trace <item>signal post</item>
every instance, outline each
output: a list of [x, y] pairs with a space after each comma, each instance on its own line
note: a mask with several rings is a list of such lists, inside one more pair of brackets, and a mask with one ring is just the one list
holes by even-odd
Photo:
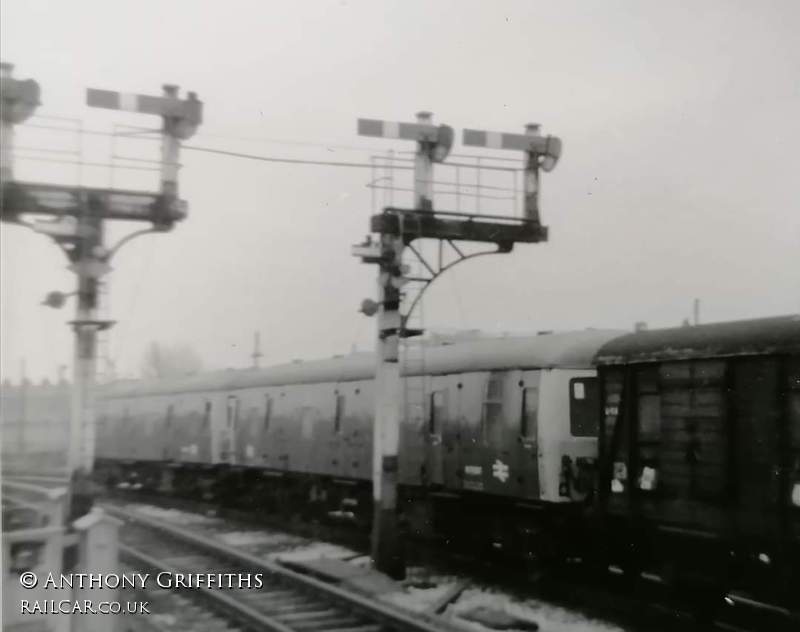
[[540, 223], [538, 209], [538, 168], [552, 169], [560, 155], [561, 145], [559, 138], [538, 136], [538, 128], [529, 127], [525, 136], [466, 130], [463, 144], [499, 143], [498, 148], [524, 148], [527, 153], [525, 217], [521, 218], [492, 216], [435, 210], [433, 200], [433, 164], [446, 160], [453, 143], [453, 130], [446, 125], [434, 126], [430, 112], [420, 112], [415, 123], [397, 123], [359, 118], [357, 132], [361, 135], [417, 141], [414, 165], [414, 209], [388, 207], [371, 218], [371, 232], [379, 234], [376, 242], [370, 237], [363, 243], [353, 247], [353, 254], [366, 263], [378, 264], [378, 302], [365, 300], [361, 310], [368, 315], [377, 314], [378, 339], [376, 349], [376, 401], [373, 435], [373, 507], [372, 555], [374, 568], [394, 578], [403, 578], [405, 574], [401, 535], [398, 525], [398, 492], [401, 384], [399, 353], [399, 339], [424, 333], [405, 327], [421, 292], [403, 315], [401, 308], [404, 284], [410, 279], [404, 276], [403, 254], [408, 247], [432, 274], [425, 281], [427, 286], [450, 266], [428, 263], [410, 243], [418, 239], [433, 239], [443, 243], [449, 243], [458, 255], [457, 262], [476, 255], [465, 255], [452, 242], [457, 241], [493, 243], [496, 249], [482, 254], [509, 252], [515, 243], [534, 243], [547, 240], [547, 229]]
[[[8, 86], [15, 88], [10, 92], [15, 98], [21, 94], [38, 105], [38, 85], [32, 100], [33, 89], [16, 86], [4, 66], [3, 73], [3, 171], [1, 216], [3, 221], [23, 225], [48, 236], [64, 251], [77, 278], [75, 319], [71, 323], [75, 337], [68, 459], [70, 473], [75, 483], [72, 514], [85, 512], [90, 507], [78, 507], [81, 483], [93, 468], [95, 443], [94, 401], [93, 394], [96, 369], [96, 341], [98, 332], [111, 326], [113, 322], [97, 320], [98, 280], [112, 269], [108, 263], [122, 245], [142, 234], [168, 231], [187, 215], [187, 204], [178, 197], [178, 164], [180, 141], [191, 136], [202, 121], [202, 104], [193, 93], [180, 100], [176, 86], [164, 86], [164, 96], [134, 95], [95, 89], [87, 90], [87, 106], [157, 115], [163, 119], [159, 191], [153, 192], [55, 185], [14, 180], [6, 118]], [[151, 227], [130, 233], [110, 249], [104, 246], [104, 221], [114, 219], [149, 223]], [[52, 307], [61, 307], [69, 294], [50, 292], [43, 303]], [[20, 122], [25, 118], [15, 117], [11, 124]]]
[[467, 129], [463, 130], [463, 145], [468, 146], [474, 146], [494, 149], [523, 151], [526, 157], [524, 203], [524, 218], [539, 223], [539, 190], [540, 168], [547, 172], [551, 171], [557, 163], [562, 151], [562, 143], [558, 137], [548, 136], [544, 137], [539, 134], [540, 128], [539, 124], [531, 123], [526, 126], [526, 133], [522, 135]]

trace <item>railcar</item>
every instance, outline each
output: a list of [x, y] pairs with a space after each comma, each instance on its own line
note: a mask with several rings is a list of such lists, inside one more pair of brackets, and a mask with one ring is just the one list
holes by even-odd
[[[476, 543], [533, 555], [541, 533], [552, 533], [547, 521], [566, 521], [574, 507], [583, 505], [595, 486], [599, 395], [592, 360], [601, 345], [620, 335], [620, 331], [588, 330], [526, 337], [481, 338], [445, 344], [419, 342], [409, 346], [415, 361], [403, 361], [399, 474], [402, 515], [408, 528], [419, 535], [453, 540], [468, 537]], [[371, 516], [372, 430], [375, 360], [369, 352], [318, 361], [293, 363], [260, 370], [226, 371], [180, 379], [121, 383], [103, 389], [98, 411], [98, 469], [125, 485], [146, 486], [209, 497], [271, 511], [289, 507], [367, 522]]]
[[724, 594], [733, 589], [774, 602], [780, 596], [795, 603], [800, 587], [800, 324], [800, 315], [633, 333], [613, 340], [599, 350], [597, 361], [602, 413], [599, 432], [600, 468], [598, 502], [607, 561], [634, 576], [653, 577], [681, 591]]

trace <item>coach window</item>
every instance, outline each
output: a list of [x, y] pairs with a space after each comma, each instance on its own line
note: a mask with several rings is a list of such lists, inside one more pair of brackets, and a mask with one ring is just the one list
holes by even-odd
[[270, 395], [265, 395], [264, 421], [264, 430], [268, 430], [272, 414], [273, 404], [273, 399]]
[[491, 372], [487, 381], [483, 405], [482, 416], [483, 436], [485, 442], [491, 445], [498, 445], [502, 442], [503, 420], [503, 381], [505, 376], [504, 372]]
[[341, 424], [345, 411], [345, 396], [337, 393], [335, 403], [334, 430], [335, 433], [339, 433], [341, 430]]
[[640, 464], [636, 482], [639, 489], [646, 492], [656, 490], [658, 486], [658, 476], [660, 467], [658, 455], [661, 439], [661, 399], [657, 368], [644, 368], [639, 370], [636, 376], [638, 427], [638, 459]]
[[227, 403], [227, 425], [229, 428], [233, 427], [238, 417], [238, 410], [239, 402], [237, 396], [228, 396]]
[[210, 401], [206, 401], [204, 405], [203, 422], [204, 426], [208, 426], [210, 423], [212, 404]]
[[657, 369], [642, 369], [637, 375], [638, 407], [638, 418], [639, 422], [638, 437], [640, 445], [649, 445], [656, 444], [660, 441], [661, 433], [661, 398], [658, 383], [658, 374]]
[[574, 378], [569, 381], [570, 403], [570, 433], [576, 437], [597, 437], [599, 426], [598, 414], [599, 410], [597, 378]]
[[430, 400], [429, 421], [428, 430], [429, 434], [440, 434], [445, 411], [445, 391], [436, 391], [431, 393]]
[[521, 419], [520, 417], [520, 436], [524, 438], [534, 438], [537, 434], [537, 420], [539, 395], [537, 387], [530, 387], [522, 389]]

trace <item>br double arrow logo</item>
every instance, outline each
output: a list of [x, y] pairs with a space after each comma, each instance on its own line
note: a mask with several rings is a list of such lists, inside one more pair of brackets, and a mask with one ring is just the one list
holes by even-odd
[[505, 483], [509, 476], [509, 467], [504, 463], [498, 459], [496, 459], [493, 465], [492, 469], [494, 477]]

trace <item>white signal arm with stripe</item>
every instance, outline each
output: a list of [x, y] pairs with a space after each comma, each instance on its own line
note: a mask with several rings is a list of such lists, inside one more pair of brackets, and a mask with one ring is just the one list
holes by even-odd
[[180, 140], [190, 139], [202, 121], [202, 103], [193, 92], [189, 92], [186, 99], [179, 99], [177, 85], [163, 85], [164, 95], [160, 97], [89, 88], [87, 92], [87, 106], [161, 116], [163, 120], [161, 156], [161, 193], [177, 199]]
[[529, 125], [527, 134], [515, 134], [469, 129], [464, 129], [462, 141], [464, 145], [482, 147], [493, 149], [523, 151], [528, 153], [537, 154], [543, 157], [539, 166], [546, 171], [552, 170], [560, 157], [562, 149], [562, 143], [559, 137], [551, 136], [541, 136], [538, 132], [538, 125]]

